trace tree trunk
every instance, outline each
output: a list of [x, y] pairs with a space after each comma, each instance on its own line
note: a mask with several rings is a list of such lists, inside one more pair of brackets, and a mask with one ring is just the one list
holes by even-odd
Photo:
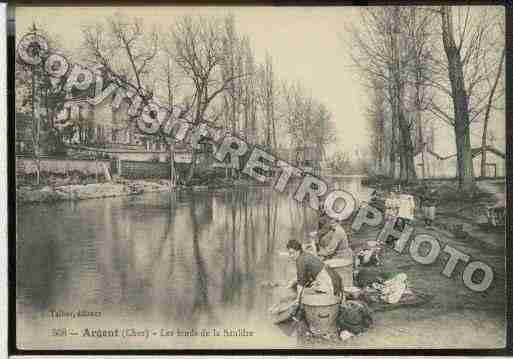
[[471, 190], [474, 184], [474, 180], [471, 151], [469, 128], [464, 124], [460, 123], [456, 123], [455, 131], [457, 152], [457, 158], [458, 180], [460, 189], [466, 191]]
[[[201, 122], [203, 118], [204, 111], [206, 110], [207, 103], [205, 100], [208, 96], [207, 92], [207, 88], [208, 84], [204, 84], [197, 87], [197, 94], [198, 92], [197, 99], [197, 104], [194, 122], [193, 125], [198, 126]], [[194, 147], [193, 147], [191, 142], [191, 154], [192, 160], [186, 179], [186, 183], [190, 183], [195, 174], [196, 166], [196, 151]]]
[[469, 191], [474, 185], [474, 178], [471, 151], [469, 123], [468, 97], [466, 91], [464, 82], [463, 67], [459, 50], [455, 42], [451, 7], [447, 6], [441, 7], [442, 25], [442, 36], [444, 47], [448, 62], [448, 69], [451, 86], [453, 100], [457, 158], [457, 171], [459, 190]]
[[[174, 154], [174, 140], [170, 137], [169, 150], [170, 174], [170, 189], [176, 187], [177, 183], [177, 178], [175, 169]], [[168, 57], [167, 64], [167, 70], [166, 74], [168, 97], [168, 105], [170, 110], [173, 110], [174, 98], [172, 89], [171, 62]], [[164, 144], [166, 139], [163, 139]]]
[[410, 134], [410, 130], [402, 109], [399, 109], [399, 126], [401, 134], [401, 147], [400, 145], [401, 150], [400, 154], [401, 160], [401, 180], [407, 182], [416, 180], [416, 175], [414, 163], [413, 152], [413, 146]]
[[169, 151], [170, 171], [170, 188], [175, 188], [177, 184], [177, 179], [175, 167], [174, 156], [174, 142], [175, 141], [171, 140], [169, 146]]
[[[426, 156], [425, 151], [426, 153], [426, 147], [424, 143], [424, 138], [423, 134], [422, 121], [421, 114], [419, 108], [417, 108], [416, 114], [417, 116], [416, 123], [418, 127], [418, 138], [417, 143], [419, 143], [421, 147], [420, 146], [421, 151], [422, 171], [422, 179], [426, 179], [426, 168], [425, 164]], [[417, 92], [417, 97], [418, 95], [418, 90]]]
[[488, 119], [486, 116], [483, 127], [483, 131], [481, 145], [481, 158], [480, 173], [482, 178], [486, 178], [486, 160], [487, 162], [486, 155], [487, 151], [486, 150], [487, 143], [486, 140], [488, 123]]
[[396, 175], [396, 126], [397, 128], [396, 121], [397, 123], [396, 116], [395, 105], [393, 105], [391, 127], [391, 136], [389, 156], [389, 161], [390, 165], [389, 170], [389, 176], [393, 179], [395, 179]]
[[191, 164], [189, 167], [189, 169], [188, 174], [186, 179], [186, 183], [190, 183], [194, 177], [196, 165], [196, 152], [194, 148], [191, 148], [192, 153], [191, 154]]

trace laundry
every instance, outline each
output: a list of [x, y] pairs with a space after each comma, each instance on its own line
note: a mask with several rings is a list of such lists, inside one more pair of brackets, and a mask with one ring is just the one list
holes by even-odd
[[[296, 335], [300, 341], [306, 342], [325, 341], [350, 341], [353, 337], [362, 335], [373, 326], [373, 311], [384, 311], [404, 306], [424, 304], [432, 298], [410, 288], [407, 274], [402, 271], [388, 269], [384, 262], [386, 254], [386, 244], [368, 239], [353, 255], [352, 244], [341, 225], [321, 213], [319, 220], [318, 230], [310, 232], [302, 243], [296, 240], [289, 241], [287, 247], [290, 257], [296, 263], [297, 277], [285, 287], [290, 291], [270, 309], [273, 320], [287, 335]], [[414, 197], [397, 189], [387, 197], [385, 209], [390, 220], [400, 219], [403, 225], [414, 222], [415, 202]], [[268, 286], [274, 288], [272, 280]]]
[[380, 298], [386, 303], [394, 304], [398, 302], [405, 291], [407, 287], [407, 277], [405, 273], [400, 273], [392, 278], [387, 280], [382, 284], [374, 283], [374, 287], [380, 292]]

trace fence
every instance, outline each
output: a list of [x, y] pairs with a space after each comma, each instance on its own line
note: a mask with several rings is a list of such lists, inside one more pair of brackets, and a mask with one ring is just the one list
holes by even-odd
[[[135, 161], [131, 160], [107, 159], [98, 160], [82, 159], [50, 158], [41, 158], [41, 172], [45, 173], [65, 175], [66, 176], [76, 172], [87, 176], [99, 174], [105, 174], [105, 169], [107, 169], [111, 175], [119, 175], [125, 178], [132, 179], [157, 178], [162, 179], [169, 179], [171, 169], [169, 163], [146, 161]], [[16, 161], [16, 174], [20, 175], [35, 174], [37, 169], [36, 161], [33, 158], [17, 156]], [[185, 173], [189, 166], [188, 164], [180, 163], [175, 163], [175, 169], [181, 173]]]
[[119, 174], [123, 177], [132, 179], [149, 178], [160, 178], [164, 179], [169, 178], [171, 169], [169, 163], [156, 162], [140, 161], [135, 161], [121, 160], [116, 163], [114, 167], [116, 171], [113, 173]]

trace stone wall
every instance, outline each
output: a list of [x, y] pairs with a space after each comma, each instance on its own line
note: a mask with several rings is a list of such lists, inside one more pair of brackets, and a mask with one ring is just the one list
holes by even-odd
[[[110, 174], [111, 168], [111, 164], [109, 160], [92, 160], [70, 159], [48, 158], [41, 158], [41, 172], [44, 172], [54, 174], [68, 175], [72, 172], [78, 172], [84, 175], [90, 175], [103, 174], [107, 168]], [[16, 174], [35, 174], [37, 167], [35, 159], [24, 157], [16, 157]]]
[[[92, 160], [82, 159], [71, 159], [41, 158], [41, 171], [44, 173], [57, 174], [66, 176], [74, 172], [89, 176], [100, 175], [104, 175], [107, 168], [110, 175], [118, 175], [124, 178], [131, 179], [144, 179], [149, 178], [164, 179], [168, 179], [170, 175], [170, 165], [166, 162], [113, 159]], [[16, 162], [16, 175], [36, 174], [36, 162], [32, 158], [24, 157], [17, 157]], [[175, 169], [184, 175], [187, 171], [189, 164], [183, 163], [175, 163]], [[197, 166], [198, 174], [210, 166], [204, 161], [200, 161]]]

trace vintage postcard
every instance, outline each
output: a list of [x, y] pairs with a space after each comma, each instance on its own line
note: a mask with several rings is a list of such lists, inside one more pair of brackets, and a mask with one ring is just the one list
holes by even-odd
[[500, 349], [506, 346], [505, 224], [506, 220], [505, 49], [505, 8], [500, 6], [433, 6], [307, 7], [239, 6], [43, 7], [19, 6], [15, 8], [15, 103], [16, 237], [9, 242], [16, 257], [15, 346], [18, 351], [50, 350], [321, 349]]

